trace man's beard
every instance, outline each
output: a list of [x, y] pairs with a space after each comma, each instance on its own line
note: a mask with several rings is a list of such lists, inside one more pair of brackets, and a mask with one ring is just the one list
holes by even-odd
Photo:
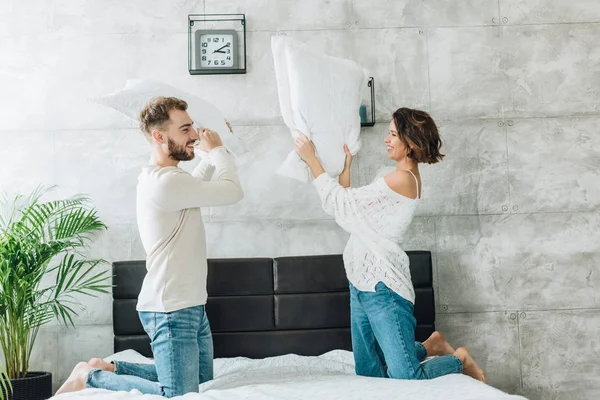
[[191, 154], [185, 145], [178, 145], [173, 141], [167, 138], [168, 149], [170, 158], [177, 161], [190, 161], [196, 156], [192, 150]]

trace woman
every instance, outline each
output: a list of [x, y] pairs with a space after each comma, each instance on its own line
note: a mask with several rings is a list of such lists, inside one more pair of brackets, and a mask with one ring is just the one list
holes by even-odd
[[[418, 165], [422, 162], [432, 164], [441, 161], [444, 157], [440, 152], [441, 142], [435, 122], [426, 112], [401, 107], [394, 114], [389, 126], [389, 133], [385, 139], [388, 157], [396, 162], [396, 170], [366, 186], [350, 189], [350, 169], [352, 157], [345, 145], [346, 164], [338, 182], [327, 175], [316, 155], [313, 144], [301, 133], [296, 141], [296, 151], [310, 168], [325, 211], [334, 216], [338, 224], [351, 235], [344, 252], [344, 264], [350, 284], [351, 302], [351, 328], [353, 349], [357, 375], [401, 379], [430, 379], [453, 373], [464, 373], [478, 380], [485, 381], [484, 375], [465, 348], [453, 349], [437, 331], [423, 344], [415, 342], [414, 334], [416, 322], [413, 313], [415, 295], [410, 275], [409, 258], [402, 248], [403, 238], [413, 218], [421, 193], [421, 183]], [[421, 364], [427, 355], [440, 355], [425, 363]]]

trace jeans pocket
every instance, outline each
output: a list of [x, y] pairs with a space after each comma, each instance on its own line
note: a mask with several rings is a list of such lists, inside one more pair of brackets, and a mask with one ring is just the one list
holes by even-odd
[[390, 301], [410, 313], [414, 313], [414, 304], [404, 298], [393, 290], [386, 286], [385, 285], [385, 289], [389, 295]]
[[156, 313], [150, 312], [139, 312], [139, 317], [145, 332], [147, 333], [151, 340], [153, 340], [156, 333]]

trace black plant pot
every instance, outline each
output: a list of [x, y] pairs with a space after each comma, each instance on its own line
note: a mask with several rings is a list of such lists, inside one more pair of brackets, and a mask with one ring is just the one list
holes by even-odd
[[12, 388], [12, 394], [8, 395], [8, 400], [46, 400], [52, 397], [52, 374], [47, 372], [29, 372], [25, 378], [15, 379], [11, 380]]

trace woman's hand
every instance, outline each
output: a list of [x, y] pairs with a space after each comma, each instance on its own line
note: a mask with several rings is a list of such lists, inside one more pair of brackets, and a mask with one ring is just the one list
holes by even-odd
[[295, 145], [295, 150], [297, 153], [308, 166], [314, 178], [316, 178], [325, 172], [325, 171], [316, 155], [315, 148], [312, 142], [302, 133], [298, 131], [299, 136], [296, 140]]
[[349, 188], [350, 186], [350, 171], [351, 165], [353, 158], [352, 154], [351, 154], [347, 145], [344, 145], [344, 150], [346, 155], [344, 168], [342, 172], [339, 176], [338, 180], [341, 186], [345, 188]]
[[344, 145], [344, 150], [346, 155], [344, 168], [345, 170], [349, 170], [350, 168], [352, 163], [353, 157], [347, 145]]
[[295, 150], [304, 162], [309, 163], [315, 160], [316, 158], [315, 148], [312, 142], [302, 133], [298, 131], [299, 135], [295, 142]]

